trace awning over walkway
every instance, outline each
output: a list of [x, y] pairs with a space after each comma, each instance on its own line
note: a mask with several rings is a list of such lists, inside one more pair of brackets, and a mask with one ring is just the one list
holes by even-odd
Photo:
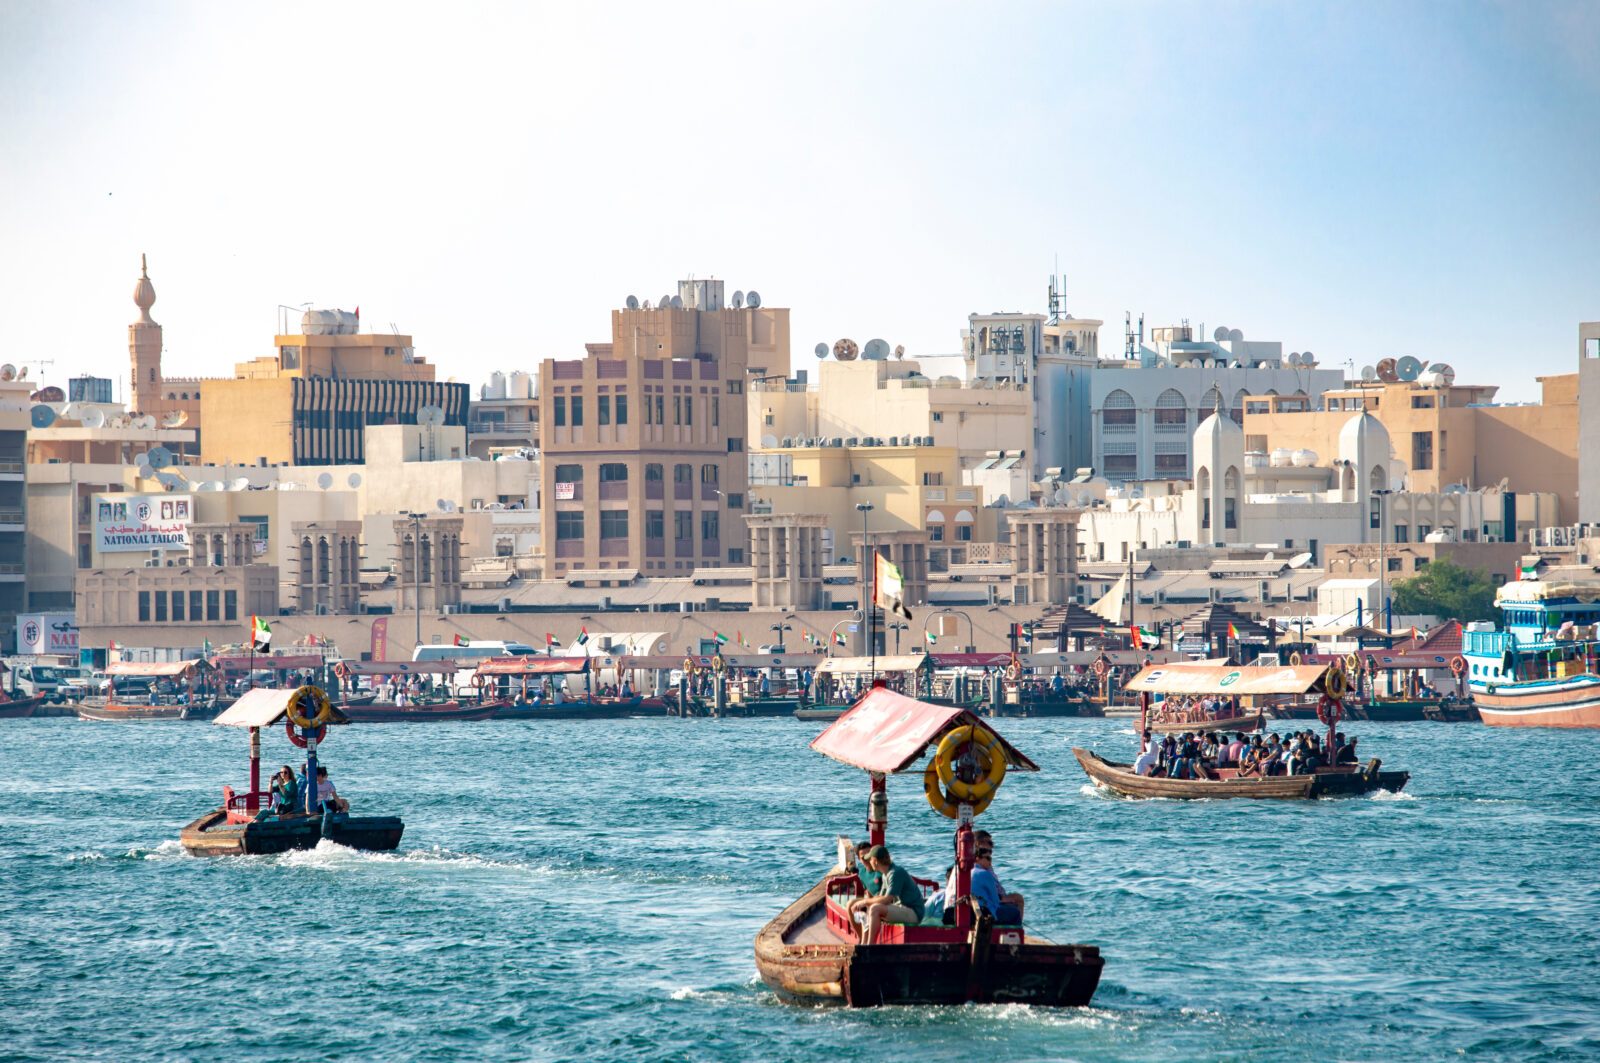
[[580, 673], [589, 670], [594, 659], [586, 656], [574, 657], [530, 656], [495, 657], [484, 660], [477, 668], [478, 674], [489, 676], [525, 676]]
[[884, 674], [916, 671], [926, 663], [927, 658], [922, 655], [900, 655], [896, 656], [862, 657], [831, 657], [823, 659], [817, 668], [817, 675], [867, 673], [873, 671]]
[[1145, 667], [1124, 685], [1127, 690], [1174, 694], [1256, 695], [1274, 694], [1301, 694], [1319, 688], [1327, 668], [1314, 665], [1284, 666], [1280, 667], [1196, 665], [1170, 664]]
[[113, 662], [107, 665], [105, 672], [110, 676], [165, 677], [182, 677], [210, 667], [206, 662], [200, 659], [193, 659], [184, 661], [143, 663], [135, 662]]

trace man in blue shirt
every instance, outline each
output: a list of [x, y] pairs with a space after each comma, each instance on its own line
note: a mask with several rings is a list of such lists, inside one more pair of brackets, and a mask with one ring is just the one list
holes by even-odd
[[976, 853], [976, 865], [971, 873], [970, 884], [970, 893], [991, 916], [998, 925], [1020, 925], [1022, 921], [1021, 911], [1017, 905], [1002, 899], [1000, 882], [992, 867], [992, 842], [983, 841], [979, 843]]

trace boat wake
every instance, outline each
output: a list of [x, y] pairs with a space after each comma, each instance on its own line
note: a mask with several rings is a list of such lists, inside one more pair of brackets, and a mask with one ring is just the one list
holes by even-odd
[[124, 855], [124, 859], [157, 861], [176, 860], [188, 860], [190, 856], [177, 839], [169, 839], [152, 848], [136, 847], [128, 850]]
[[1368, 795], [1369, 799], [1375, 801], [1400, 802], [1413, 802], [1419, 799], [1413, 794], [1402, 791], [1377, 790]]

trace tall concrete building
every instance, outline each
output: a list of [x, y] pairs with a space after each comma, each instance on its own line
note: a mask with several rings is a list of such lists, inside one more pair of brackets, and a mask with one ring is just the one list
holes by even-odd
[[1578, 419], [1579, 438], [1578, 453], [1579, 472], [1578, 519], [1580, 523], [1600, 523], [1600, 321], [1579, 324]]
[[789, 375], [789, 311], [761, 307], [759, 297], [726, 299], [722, 280], [686, 280], [654, 307], [630, 297], [628, 306], [613, 312], [611, 342], [588, 345], [585, 359], [544, 361], [539, 371], [538, 416], [543, 453], [541, 502], [547, 577], [570, 577], [574, 571], [625, 570], [647, 575], [682, 575], [697, 568], [747, 564], [745, 514], [750, 430], [745, 405], [750, 377]]
[[33, 384], [26, 381], [0, 381], [0, 642], [9, 650], [14, 647], [17, 615], [24, 610], [26, 596], [27, 546], [26, 510], [27, 470], [25, 455]]

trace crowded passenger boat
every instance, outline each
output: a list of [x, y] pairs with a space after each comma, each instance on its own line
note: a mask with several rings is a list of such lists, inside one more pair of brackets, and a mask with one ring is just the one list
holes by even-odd
[[[1075, 748], [1073, 752], [1086, 774], [1098, 785], [1127, 797], [1211, 798], [1310, 798], [1402, 790], [1410, 778], [1406, 771], [1384, 771], [1378, 758], [1361, 765], [1355, 739], [1338, 730], [1349, 688], [1347, 678], [1340, 668], [1306, 665], [1236, 667], [1204, 662], [1146, 667], [1126, 684], [1141, 697], [1140, 750], [1132, 764], [1109, 761], [1090, 750]], [[1243, 728], [1228, 734], [1191, 728], [1159, 738], [1149, 722], [1153, 698], [1253, 697], [1316, 694], [1318, 719], [1327, 727], [1324, 737], [1310, 731], [1249, 737]]]

